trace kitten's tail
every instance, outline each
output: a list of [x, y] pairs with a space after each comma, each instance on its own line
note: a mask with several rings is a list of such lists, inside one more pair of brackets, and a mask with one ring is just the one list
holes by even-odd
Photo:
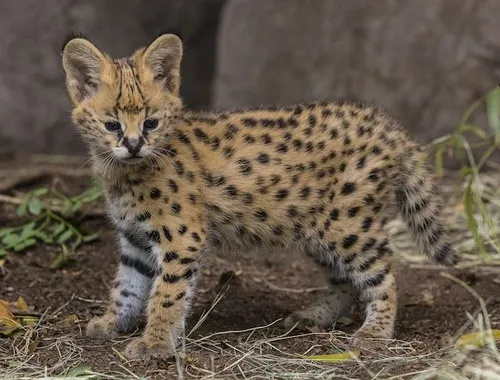
[[445, 229], [441, 220], [441, 202], [434, 192], [434, 185], [430, 173], [423, 161], [419, 159], [415, 150], [412, 150], [401, 167], [403, 172], [399, 179], [396, 190], [396, 198], [398, 207], [407, 226], [411, 231], [414, 238], [423, 253], [427, 254], [430, 258], [439, 263], [448, 266], [454, 266], [459, 260], [459, 258], [450, 244], [447, 240]]

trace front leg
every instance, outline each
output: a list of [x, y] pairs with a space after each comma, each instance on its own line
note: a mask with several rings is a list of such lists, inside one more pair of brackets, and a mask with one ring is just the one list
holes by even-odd
[[86, 332], [88, 336], [95, 338], [110, 338], [115, 337], [119, 334], [130, 332], [135, 328], [142, 314], [154, 280], [157, 274], [157, 263], [152, 261], [146, 247], [138, 246], [137, 242], [131, 241], [124, 235], [120, 236], [121, 251], [122, 249], [118, 271], [110, 297], [110, 302], [104, 315], [100, 317], [96, 317], [91, 320], [87, 326]]
[[186, 315], [193, 295], [199, 263], [199, 258], [204, 246], [205, 238], [201, 228], [187, 227], [183, 225], [170, 224], [161, 228], [162, 235], [158, 245], [155, 249], [160, 262], [161, 272], [154, 282], [147, 308], [147, 324], [143, 337], [134, 340], [126, 347], [125, 354], [128, 358], [148, 359], [152, 357], [167, 357], [172, 356], [178, 343], [184, 332]]

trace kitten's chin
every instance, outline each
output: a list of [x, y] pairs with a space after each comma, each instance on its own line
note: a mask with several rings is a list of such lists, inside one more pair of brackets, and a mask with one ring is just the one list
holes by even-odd
[[120, 157], [119, 162], [123, 163], [127, 165], [133, 165], [144, 161], [145, 159], [145, 157], [140, 157], [134, 156], [136, 157], [121, 158]]

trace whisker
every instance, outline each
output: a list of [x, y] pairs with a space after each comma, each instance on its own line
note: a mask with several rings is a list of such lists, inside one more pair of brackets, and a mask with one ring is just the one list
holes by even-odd
[[78, 169], [78, 170], [81, 169], [86, 166], [89, 162], [93, 161], [100, 156], [105, 155], [103, 154], [107, 154], [113, 151], [112, 150], [112, 149], [105, 151], [95, 155], [91, 155], [91, 157], [81, 165]]

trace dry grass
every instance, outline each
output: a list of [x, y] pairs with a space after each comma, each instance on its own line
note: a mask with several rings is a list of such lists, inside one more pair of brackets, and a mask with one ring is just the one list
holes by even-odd
[[[467, 351], [454, 349], [451, 342], [441, 342], [434, 351], [422, 353], [418, 348], [420, 342], [405, 342], [393, 340], [387, 342], [388, 350], [384, 353], [379, 352], [365, 353], [356, 359], [342, 364], [330, 364], [304, 359], [303, 355], [337, 353], [352, 349], [348, 343], [348, 336], [338, 332], [314, 332], [300, 334], [290, 331], [280, 335], [274, 327], [280, 321], [246, 330], [219, 332], [199, 338], [194, 338], [194, 333], [224, 295], [220, 293], [210, 310], [205, 313], [187, 336], [180, 354], [176, 359], [177, 364], [175, 372], [177, 378], [216, 379], [415, 379], [500, 379], [500, 356], [494, 343], [477, 350]], [[49, 329], [58, 329], [52, 322], [55, 313], [44, 316], [36, 326], [27, 327], [22, 336], [11, 340], [11, 347], [0, 346], [0, 374], [1, 380], [66, 379], [142, 379], [130, 368], [134, 368], [116, 351], [119, 371], [98, 373], [84, 367], [82, 352], [93, 348], [80, 346], [75, 338], [68, 336], [39, 340], [39, 336], [46, 336]], [[449, 196], [445, 209], [445, 217], [455, 239], [454, 243], [465, 259], [461, 266], [481, 266], [481, 270], [493, 270], [498, 273], [500, 255], [495, 244], [485, 244], [489, 255], [486, 259], [479, 255], [470, 231], [459, 199]], [[500, 225], [500, 179], [482, 174], [480, 180], [485, 205], [496, 227]], [[414, 250], [400, 222], [393, 222], [388, 227], [394, 237], [393, 242], [398, 255], [418, 266], [422, 266], [421, 257], [412, 255]], [[469, 323], [456, 334], [461, 334], [467, 331], [486, 331], [490, 330], [488, 314], [483, 301], [478, 297], [479, 311], [473, 316], [469, 314]], [[480, 233], [485, 242], [494, 242], [493, 236], [499, 232], [491, 229], [491, 225], [476, 215]], [[39, 361], [46, 351], [57, 352], [58, 359], [48, 364]], [[453, 185], [443, 185], [444, 194], [460, 194], [461, 189]], [[286, 344], [293, 341], [301, 343], [302, 352], [296, 352]], [[152, 372], [147, 378], [156, 378]]]
[[[462, 350], [453, 347], [454, 341], [463, 333], [469, 331], [482, 331], [487, 335], [490, 330], [489, 315], [484, 301], [474, 293], [478, 301], [478, 311], [473, 315], [468, 315], [469, 322], [459, 330], [453, 340], [440, 342], [433, 351], [422, 353], [418, 341], [408, 342], [392, 340], [387, 342], [388, 352], [368, 352], [349, 362], [340, 364], [330, 364], [304, 359], [304, 355], [337, 353], [352, 349], [348, 343], [348, 336], [338, 332], [313, 332], [300, 334], [290, 331], [280, 335], [275, 328], [279, 320], [267, 325], [239, 331], [223, 331], [199, 338], [193, 338], [195, 332], [224, 295], [219, 295], [213, 305], [188, 334], [180, 353], [176, 358], [176, 378], [216, 379], [395, 379], [482, 379], [487, 380], [500, 379], [500, 355], [495, 343], [490, 343], [480, 349]], [[120, 370], [96, 372], [84, 367], [83, 351], [93, 348], [80, 346], [75, 338], [67, 336], [39, 340], [39, 336], [47, 335], [48, 330], [58, 328], [52, 324], [51, 316], [44, 315], [36, 326], [27, 327], [23, 335], [11, 340], [10, 346], [0, 345], [0, 380], [69, 379], [114, 379], [126, 380], [143, 378], [133, 372], [129, 363], [115, 350]], [[480, 194], [491, 220], [485, 220], [480, 212], [475, 215], [480, 236], [486, 243], [487, 257], [480, 255], [467, 221], [460, 195], [463, 189], [455, 185], [443, 185], [442, 190], [448, 200], [444, 213], [457, 249], [465, 260], [460, 266], [499, 273], [500, 251], [496, 241], [500, 224], [500, 179], [483, 173], [475, 181], [475, 191]], [[414, 247], [400, 222], [394, 221], [388, 227], [394, 238], [392, 243], [399, 256], [417, 266], [434, 267], [424, 263], [422, 257], [413, 255]], [[47, 364], [40, 361], [41, 354], [48, 351], [57, 352], [57, 360]], [[302, 352], [295, 352], [287, 342], [302, 343]], [[473, 292], [467, 285], [448, 275], [450, 281], [456, 281]], [[156, 378], [154, 373], [144, 378]], [[35, 342], [41, 343], [36, 348]]]
[[[363, 353], [359, 358], [345, 364], [326, 364], [305, 359], [299, 355], [341, 352], [348, 350], [348, 335], [336, 332], [316, 332], [296, 334], [289, 331], [281, 335], [273, 335], [273, 327], [280, 321], [246, 330], [218, 332], [198, 339], [187, 338], [178, 361], [178, 378], [194, 378], [202, 380], [221, 379], [398, 379], [433, 379], [437, 377], [444, 379], [500, 379], [500, 356], [495, 344], [490, 344], [480, 350], [468, 351], [458, 350], [449, 345], [431, 352], [421, 353], [415, 348], [420, 342], [387, 341], [388, 349], [386, 353], [374, 352]], [[41, 349], [59, 353], [58, 359], [49, 366], [40, 364], [30, 346], [37, 335], [52, 327], [37, 326], [26, 330], [23, 336], [13, 340], [11, 348], [0, 352], [0, 380], [66, 379], [112, 379], [116, 380], [143, 379], [131, 371], [127, 361], [123, 361], [120, 371], [101, 373], [95, 372], [82, 366], [82, 352], [93, 348], [78, 346], [71, 337], [61, 337], [45, 340]], [[489, 331], [489, 320], [483, 301], [479, 298], [480, 312], [474, 317], [470, 316], [470, 322], [463, 328], [478, 331]], [[303, 352], [292, 352], [283, 349], [283, 342], [292, 340], [304, 342]], [[200, 366], [195, 358], [210, 358], [211, 366]]]

